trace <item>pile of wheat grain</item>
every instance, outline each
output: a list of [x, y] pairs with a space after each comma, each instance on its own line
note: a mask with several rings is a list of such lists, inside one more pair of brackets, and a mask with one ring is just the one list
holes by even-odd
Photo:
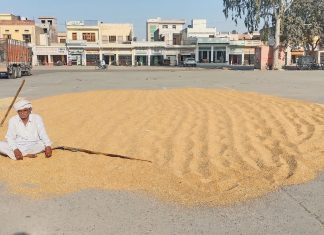
[[[116, 190], [128, 190], [146, 192], [164, 199], [187, 204], [209, 203], [214, 204], [230, 203], [256, 197], [276, 189], [281, 186], [300, 183], [313, 179], [324, 167], [324, 106], [320, 105], [251, 93], [247, 93], [225, 90], [199, 89], [176, 89], [172, 90], [137, 90], [101, 91], [62, 95], [33, 101], [34, 112], [42, 115], [49, 134], [56, 145], [65, 145], [150, 160], [153, 164], [108, 157], [59, 151], [55, 151], [52, 159], [46, 159], [41, 155], [37, 158], [17, 162], [4, 158], [0, 158], [0, 181], [6, 183], [10, 191], [34, 197], [55, 196], [90, 188]], [[0, 138], [4, 138], [6, 129], [2, 128], [0, 132]]]

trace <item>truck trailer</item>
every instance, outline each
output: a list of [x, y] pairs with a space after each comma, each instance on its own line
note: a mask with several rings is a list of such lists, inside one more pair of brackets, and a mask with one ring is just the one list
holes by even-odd
[[12, 79], [19, 78], [23, 76], [30, 76], [32, 67], [32, 49], [27, 43], [20, 41], [12, 39], [0, 39], [0, 74], [6, 74], [8, 78]]

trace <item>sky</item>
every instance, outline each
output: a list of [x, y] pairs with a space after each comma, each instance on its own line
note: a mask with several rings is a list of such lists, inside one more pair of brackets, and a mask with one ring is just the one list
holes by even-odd
[[186, 25], [190, 24], [191, 19], [207, 19], [207, 23], [209, 27], [216, 27], [217, 31], [229, 31], [236, 30], [240, 32], [245, 32], [247, 31], [242, 21], [236, 26], [234, 22], [230, 19], [226, 19], [223, 13], [223, 0], [133, 0], [0, 0], [0, 13], [10, 13], [36, 20], [41, 16], [53, 16], [57, 18], [59, 26], [59, 31], [65, 31], [65, 20], [98, 20], [107, 23], [133, 23], [135, 34], [139, 40], [144, 40], [146, 33], [146, 19], [161, 17], [163, 19], [186, 19]]

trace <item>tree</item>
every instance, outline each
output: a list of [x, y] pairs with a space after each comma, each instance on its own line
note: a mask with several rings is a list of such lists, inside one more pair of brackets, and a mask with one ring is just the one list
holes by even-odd
[[314, 53], [315, 49], [319, 46], [321, 39], [323, 42], [324, 30], [324, 0], [295, 0], [290, 9], [286, 13], [283, 30], [286, 45], [293, 47], [302, 47], [310, 54]]
[[279, 55], [280, 37], [280, 33], [281, 25], [282, 21], [286, 15], [286, 12], [290, 7], [294, 0], [223, 0], [224, 10], [225, 17], [228, 18], [231, 12], [232, 21], [233, 20], [237, 23], [238, 19], [245, 17], [244, 22], [250, 33], [251, 32], [258, 30], [261, 22], [266, 26], [273, 27], [275, 28], [275, 41], [273, 53], [273, 69], [279, 69]]

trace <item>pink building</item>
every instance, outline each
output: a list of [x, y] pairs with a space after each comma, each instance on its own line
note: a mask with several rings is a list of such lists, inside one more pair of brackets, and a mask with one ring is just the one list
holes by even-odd
[[[263, 45], [257, 48], [256, 47], [255, 56], [255, 68], [258, 69], [264, 70], [265, 69], [271, 69], [273, 65], [273, 47]], [[285, 50], [282, 46], [280, 49], [279, 56], [279, 61], [280, 67], [284, 66], [286, 63], [286, 55]]]

